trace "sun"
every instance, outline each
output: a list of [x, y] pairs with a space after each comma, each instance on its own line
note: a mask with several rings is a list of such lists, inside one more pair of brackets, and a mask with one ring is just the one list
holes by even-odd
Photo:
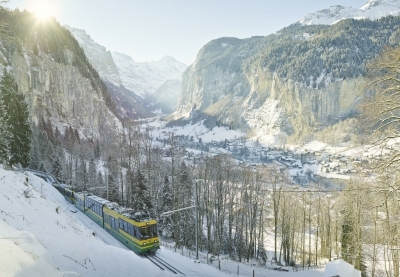
[[35, 2], [34, 0], [34, 5], [31, 6], [32, 10], [36, 16], [39, 21], [46, 21], [48, 20], [55, 15], [55, 13], [54, 0], [53, 2], [44, 0], [36, 0]]

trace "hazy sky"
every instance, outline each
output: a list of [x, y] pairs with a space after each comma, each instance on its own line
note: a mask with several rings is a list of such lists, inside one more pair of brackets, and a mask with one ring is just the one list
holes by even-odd
[[17, 7], [21, 10], [38, 10], [44, 13], [51, 13], [62, 25], [66, 24], [72, 27], [86, 30], [93, 40], [112, 51], [117, 51], [130, 55], [136, 62], [158, 60], [164, 56], [169, 55], [184, 63], [189, 64], [193, 63], [200, 48], [213, 39], [226, 36], [242, 38], [267, 35], [275, 32], [299, 20], [307, 14], [334, 5], [350, 6], [358, 8], [366, 4], [369, 0], [10, 0], [7, 6], [13, 9]]

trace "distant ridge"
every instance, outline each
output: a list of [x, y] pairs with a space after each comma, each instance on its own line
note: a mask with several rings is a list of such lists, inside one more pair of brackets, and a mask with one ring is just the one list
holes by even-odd
[[399, 15], [400, 5], [400, 1], [396, 0], [369, 0], [367, 4], [359, 8], [356, 8], [338, 5], [329, 7], [329, 8], [308, 14], [298, 22], [296, 22], [302, 25], [316, 25], [320, 24], [325, 25], [329, 25], [334, 24], [341, 20], [353, 18], [354, 19], [372, 19], [370, 20], [378, 19], [385, 16], [391, 15], [395, 16]]

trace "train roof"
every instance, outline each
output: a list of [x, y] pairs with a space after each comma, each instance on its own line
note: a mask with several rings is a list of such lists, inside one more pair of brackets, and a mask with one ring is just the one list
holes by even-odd
[[103, 205], [104, 204], [111, 202], [107, 200], [102, 198], [95, 195], [88, 195], [85, 197], [93, 200]]

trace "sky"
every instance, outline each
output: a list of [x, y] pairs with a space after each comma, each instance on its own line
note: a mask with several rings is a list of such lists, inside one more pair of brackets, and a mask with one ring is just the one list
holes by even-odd
[[199, 50], [208, 42], [219, 37], [230, 37], [247, 38], [253, 36], [265, 36], [275, 32], [299, 20], [309, 13], [314, 12], [335, 5], [349, 6], [359, 8], [369, 1], [367, 0], [222, 0], [79, 0], [9, 0], [7, 7], [13, 9], [18, 8], [22, 10], [26, 9], [44, 15], [50, 14], [63, 25], [85, 30], [94, 41], [112, 51], [116, 51], [129, 55], [137, 62], [154, 61], [168, 55], [188, 65], [193, 63]]

